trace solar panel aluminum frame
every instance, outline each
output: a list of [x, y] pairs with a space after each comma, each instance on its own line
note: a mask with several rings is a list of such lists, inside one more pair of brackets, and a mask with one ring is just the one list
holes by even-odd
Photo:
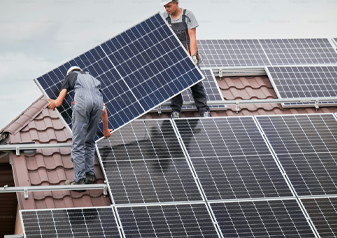
[[[187, 56], [190, 56], [187, 50], [183, 44], [182, 44], [177, 36], [166, 20], [162, 15], [161, 12], [159, 12], [141, 21], [142, 22], [158, 14], [159, 14], [173, 35], [179, 43], [184, 50]], [[100, 46], [104, 53], [107, 55], [101, 45], [106, 42], [125, 32], [130, 29], [139, 24], [140, 22], [138, 23], [119, 33], [110, 38], [98, 45], [99, 46]], [[55, 108], [55, 110], [64, 125], [68, 130], [71, 135], [72, 135], [72, 133], [71, 129], [64, 119], [61, 115], [61, 114], [57, 108]], [[157, 107], [159, 105], [156, 105], [153, 107], [141, 114], [137, 117], [129, 121], [125, 124], [117, 128], [117, 130], [132, 122], [134, 120], [149, 112]], [[47, 100], [49, 97], [43, 89], [43, 88], [37, 80], [39, 77], [38, 77], [34, 79], [34, 81], [45, 97]], [[195, 67], [202, 77], [199, 81], [191, 85], [190, 87], [198, 83], [204, 79], [204, 77], [201, 71], [198, 67], [195, 66]], [[174, 97], [181, 93], [177, 93], [171, 97], [166, 100], [165, 102], [169, 100]], [[97, 47], [97, 46], [95, 46], [90, 49], [84, 52], [87, 52]], [[186, 57], [190, 59], [191, 63], [195, 64], [194, 63], [191, 57]], [[62, 65], [70, 61], [75, 58], [73, 58], [69, 60], [60, 65]], [[108, 58], [112, 65], [116, 68], [109, 58]], [[97, 142], [102, 139], [104, 138], [102, 137], [95, 142]], [[61, 66], [59, 66], [53, 69], [54, 70]], [[121, 77], [124, 82], [125, 82], [123, 77]], [[131, 90], [129, 91], [133, 94], [134, 94]], [[126, 85], [129, 87], [128, 83]], [[68, 96], [69, 92], [67, 92]], [[120, 74], [118, 71], [117, 72]]]
[[337, 46], [337, 37], [335, 38], [331, 38], [331, 40], [335, 46], [336, 48]]
[[[289, 181], [285, 176], [286, 175], [277, 157], [269, 143], [269, 142], [264, 134], [260, 125], [256, 119], [255, 116], [227, 116], [225, 117], [212, 117], [200, 118], [203, 120], [211, 120], [215, 118], [244, 118], [251, 117], [254, 122], [258, 130], [261, 135], [266, 146], [267, 146], [271, 156], [272, 156], [285, 181], [289, 188], [289, 189], [293, 195], [292, 197], [287, 197], [285, 198], [291, 199], [296, 198], [297, 194], [293, 191], [295, 191]], [[179, 130], [175, 122], [177, 120], [185, 120], [190, 118], [177, 118], [175, 119], [171, 119], [174, 123], [174, 127], [178, 136], [179, 140], [181, 140], [181, 144], [183, 147], [184, 151], [186, 151], [186, 155], [191, 164], [191, 166], [196, 175], [197, 180], [203, 192], [204, 198], [207, 203], [211, 201], [216, 201], [220, 202], [225, 201], [231, 201], [235, 202], [242, 201], [251, 201], [256, 199], [261, 200], [265, 199], [263, 198], [245, 198], [239, 199], [241, 198], [235, 199], [216, 199], [208, 200], [207, 197], [202, 188], [203, 188], [200, 182], [193, 164], [186, 147], [185, 147], [181, 136], [179, 132]], [[274, 199], [271, 197], [267, 198], [270, 199]], [[277, 198], [273, 198], [276, 199], [277, 201]]]
[[79, 207], [63, 208], [45, 209], [35, 209], [23, 210], [19, 210], [20, 220], [24, 237], [26, 237], [25, 230], [24, 221], [23, 223], [22, 213], [26, 211], [28, 212], [28, 211], [32, 212], [33, 211], [48, 211], [53, 210], [51, 211], [63, 210], [67, 210], [90, 209], [101, 209], [99, 208], [105, 209], [109, 208], [111, 209], [114, 216], [115, 220], [118, 230], [120, 237], [123, 237], [121, 231], [121, 227], [117, 216], [114, 208], [112, 207], [114, 206], [101, 206], [99, 207]]
[[220, 233], [220, 228], [213, 212], [209, 205], [206, 201], [194, 201], [192, 202], [180, 202], [160, 203], [151, 203], [139, 204], [119, 205], [115, 205], [116, 215], [120, 223], [119, 225], [122, 231], [124, 236], [122, 237], [127, 237], [124, 232], [124, 228], [119, 213], [118, 208], [129, 207], [127, 208], [136, 207], [147, 207], [164, 206], [177, 205], [175, 206], [183, 205], [187, 205], [204, 204], [207, 210], [211, 220], [213, 223], [215, 229], [218, 234], [218, 237], [224, 238], [221, 232]]
[[[267, 75], [269, 79], [278, 98], [279, 99], [288, 99], [286, 98], [282, 98], [280, 93], [270, 72], [268, 69], [268, 67], [322, 67], [337, 66], [336, 64], [329, 64], [319, 65], [315, 64], [317, 65], [292, 65], [272, 66], [265, 66], [264, 68]], [[311, 107], [315, 107], [317, 110], [321, 104], [321, 106], [337, 106], [337, 102], [325, 103], [320, 103], [319, 101], [316, 103], [312, 103], [308, 102], [304, 103], [298, 103], [294, 104], [288, 103], [281, 103], [282, 108], [294, 108]], [[328, 102], [329, 98], [329, 97], [326, 97]], [[309, 96], [308, 99], [311, 99]], [[335, 98], [337, 97], [333, 97], [331, 98]]]
[[[171, 124], [185, 157], [185, 159], [189, 167], [194, 180], [199, 191], [200, 195], [202, 199], [199, 203], [205, 202], [205, 196], [203, 195], [203, 191], [200, 187], [199, 182], [193, 167], [192, 167], [188, 158], [186, 154], [185, 148], [183, 145], [178, 133], [177, 134], [177, 129], [172, 119], [166, 118], [163, 118], [159, 119], [141, 119], [144, 121], [152, 121], [150, 120], [157, 121], [165, 121], [169, 120]], [[145, 203], [137, 204], [139, 203], [125, 204], [116, 204], [114, 199], [113, 196], [108, 179], [99, 150], [97, 143], [95, 143], [96, 152], [98, 157], [99, 162], [102, 169], [106, 184], [107, 184], [108, 190], [113, 206], [118, 207], [142, 206], [144, 206], [150, 204], [156, 204], [154, 205], [163, 204], [175, 204], [178, 202], [163, 202], [149, 203]], [[191, 203], [191, 201], [182, 201], [179, 203]], [[198, 201], [194, 201], [192, 202], [196, 202]]]

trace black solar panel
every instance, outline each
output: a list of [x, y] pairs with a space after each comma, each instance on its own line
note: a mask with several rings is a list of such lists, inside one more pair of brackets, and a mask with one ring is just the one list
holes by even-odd
[[[212, 70], [208, 69], [204, 69], [206, 70], [201, 70], [201, 71], [205, 77], [205, 78], [202, 82], [205, 89], [206, 96], [207, 100], [207, 102], [218, 101], [225, 101], [222, 95], [222, 94]], [[184, 103], [189, 102], [194, 102], [191, 89], [188, 89], [181, 93], [183, 98]], [[220, 110], [224, 110], [226, 109], [226, 105], [222, 104], [223, 105], [209, 105], [210, 110], [213, 111]], [[186, 106], [182, 105], [182, 111], [196, 111], [197, 109], [195, 105], [191, 106]], [[172, 111], [171, 107], [163, 106], [162, 105], [161, 109], [163, 112]]]
[[309, 215], [315, 226], [317, 231], [321, 237], [337, 237], [337, 198], [320, 198], [318, 199], [303, 199], [302, 202]]
[[[337, 66], [288, 66], [286, 67], [267, 67], [266, 70], [269, 77], [279, 98], [289, 99], [294, 98], [299, 98], [332, 97], [337, 97]], [[285, 103], [284, 106], [291, 107], [295, 105], [299, 105], [301, 106], [305, 105], [314, 106], [314, 102], [312, 103]], [[337, 102], [328, 102], [330, 106], [337, 105]], [[318, 104], [322, 104], [327, 105], [327, 102], [322, 102]]]
[[119, 207], [118, 211], [122, 226], [126, 237], [202, 237], [218, 237], [217, 233], [210, 216], [206, 208], [205, 204], [185, 204], [183, 205], [151, 206], [137, 207]]
[[252, 117], [232, 117], [228, 118], [183, 119], [174, 120], [187, 150], [202, 186], [208, 200], [217, 199], [249, 198], [266, 197], [293, 196], [292, 195], [274, 159], [256, 125]]
[[332, 114], [310, 114], [308, 115], [267, 116], [258, 116], [257, 118], [265, 134], [296, 191], [298, 195], [314, 195], [337, 194], [337, 122]]
[[222, 203], [212, 203], [211, 207], [224, 237], [306, 237], [306, 238], [315, 236], [311, 229], [296, 200], [280, 200], [276, 201], [256, 201], [252, 202], [248, 201], [244, 202]]
[[[191, 86], [203, 79], [201, 73], [198, 68], [194, 66], [190, 57], [177, 38], [170, 29], [166, 22], [159, 13], [128, 30], [79, 56], [35, 80], [45, 95], [53, 99], [57, 97], [61, 88], [61, 82], [65, 78], [67, 70], [72, 66], [76, 65], [80, 67], [85, 71], [89, 71], [92, 75], [101, 81], [103, 97], [109, 116], [109, 127], [115, 130], [128, 123]], [[69, 92], [62, 106], [58, 108], [61, 115], [67, 125], [71, 128], [71, 123], [73, 92]], [[99, 129], [99, 135], [102, 135], [102, 131], [103, 127], [101, 122]]]
[[111, 207], [105, 208], [91, 208], [54, 210], [20, 210], [23, 223], [23, 230], [26, 238], [35, 238], [39, 237], [43, 238], [50, 237], [120, 237], [115, 218]]
[[258, 40], [246, 40], [234, 39], [232, 40], [198, 40], [197, 43], [199, 52], [202, 57], [202, 61], [200, 65], [203, 68], [215, 68], [219, 67], [242, 66], [262, 66], [271, 65]]
[[309, 38], [307, 39], [260, 39], [259, 41], [270, 62], [271, 65], [295, 65], [330, 64], [337, 64], [337, 55], [336, 51], [331, 44], [327, 38]]
[[108, 140], [102, 140], [97, 143], [104, 170], [106, 174], [110, 187], [114, 202], [118, 204], [161, 202], [192, 201], [197, 200], [201, 200], [201, 196], [187, 161], [174, 131], [170, 120], [137, 120], [118, 131]]

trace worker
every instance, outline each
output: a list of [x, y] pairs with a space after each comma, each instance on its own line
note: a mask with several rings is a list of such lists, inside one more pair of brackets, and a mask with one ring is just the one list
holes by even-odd
[[[108, 120], [107, 111], [103, 102], [103, 98], [101, 90], [101, 83], [87, 72], [82, 71], [78, 66], [71, 66], [67, 72], [67, 76], [62, 83], [60, 94], [56, 100], [49, 99], [49, 108], [53, 110], [57, 107], [62, 105], [62, 103], [68, 91], [75, 89], [75, 94], [72, 109], [72, 139], [71, 156], [74, 166], [74, 181], [68, 180], [64, 183], [67, 185], [73, 185], [92, 184], [96, 180], [94, 167], [95, 151], [95, 143], [94, 139], [97, 131], [100, 119], [101, 117], [103, 124], [103, 134], [105, 139], [110, 137], [112, 129], [108, 129]], [[84, 192], [87, 190], [74, 190], [78, 192]]]
[[[186, 48], [192, 59], [194, 64], [198, 66], [199, 60], [199, 55], [197, 51], [196, 31], [196, 27], [198, 27], [198, 23], [193, 13], [187, 9], [183, 9], [179, 8], [179, 4], [178, 0], [162, 0], [160, 5], [165, 7], [166, 12], [163, 13], [163, 16], [167, 21], [174, 31], [181, 42]], [[195, 104], [201, 116], [206, 117], [210, 117], [210, 110], [207, 104], [206, 94], [202, 82], [200, 82], [191, 87], [193, 99], [194, 97]], [[180, 94], [171, 99], [171, 105], [172, 111], [171, 118], [180, 118], [181, 109], [183, 104], [183, 99], [181, 94]]]

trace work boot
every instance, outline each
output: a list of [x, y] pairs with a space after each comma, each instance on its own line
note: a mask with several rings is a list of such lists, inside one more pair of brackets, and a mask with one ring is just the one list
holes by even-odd
[[[86, 180], [86, 179], [83, 178], [81, 179], [77, 182], [69, 180], [67, 180], [65, 181], [65, 185], [84, 185]], [[73, 190], [71, 191], [80, 192], [78, 193], [86, 192], [86, 190]]]
[[86, 184], [93, 184], [96, 180], [95, 174], [86, 173], [85, 185]]
[[210, 117], [210, 112], [209, 111], [205, 111], [202, 115], [202, 117]]
[[179, 118], [180, 117], [180, 113], [176, 111], [172, 111], [171, 118], [172, 119]]

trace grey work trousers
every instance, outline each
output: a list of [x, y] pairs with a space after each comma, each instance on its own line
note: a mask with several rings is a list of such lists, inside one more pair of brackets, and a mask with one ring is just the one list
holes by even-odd
[[95, 142], [94, 140], [103, 110], [103, 98], [101, 92], [95, 88], [90, 88], [90, 84], [94, 81], [90, 81], [90, 78], [86, 80], [78, 77], [75, 88], [75, 104], [73, 105], [72, 122], [72, 134], [73, 132], [71, 154], [74, 166], [74, 178], [75, 182], [86, 178], [85, 173], [95, 174], [94, 166], [95, 154]]

